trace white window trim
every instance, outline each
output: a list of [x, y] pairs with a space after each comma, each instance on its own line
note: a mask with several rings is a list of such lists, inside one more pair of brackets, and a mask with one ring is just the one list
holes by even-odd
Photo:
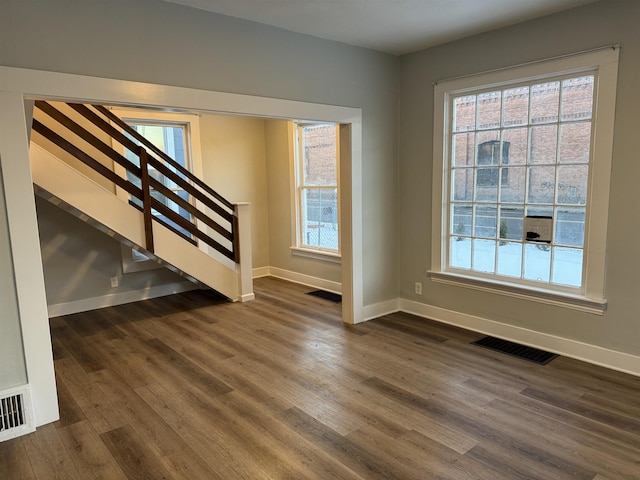
[[[299, 127], [305, 125], [320, 122], [301, 122], [289, 122], [290, 148], [291, 207], [291, 245], [290, 249], [293, 256], [304, 257], [334, 263], [341, 264], [341, 250], [340, 233], [338, 236], [338, 250], [318, 248], [312, 248], [303, 244], [301, 237], [301, 228], [302, 220], [301, 201], [298, 187], [302, 173], [300, 167], [299, 157], [301, 154], [299, 136]], [[336, 159], [337, 167], [336, 172], [337, 178], [338, 202], [338, 233], [341, 229], [340, 194], [341, 196], [340, 181], [340, 129], [338, 124], [336, 124]]]
[[[457, 78], [436, 84], [434, 88], [434, 112], [431, 267], [427, 274], [434, 281], [506, 295], [602, 315], [606, 308], [605, 287], [605, 265], [607, 226], [612, 157], [619, 48], [616, 46], [495, 71]], [[596, 100], [593, 112], [593, 145], [588, 188], [589, 198], [585, 228], [583, 287], [578, 294], [563, 291], [559, 288], [542, 288], [530, 287], [521, 283], [508, 283], [473, 275], [464, 275], [447, 271], [446, 249], [442, 247], [447, 239], [448, 196], [449, 190], [448, 176], [450, 155], [448, 141], [450, 124], [444, 121], [450, 118], [450, 97], [481, 88], [501, 87], [522, 79], [534, 80], [561, 74], [576, 74], [596, 69]]]
[[[199, 115], [193, 114], [155, 111], [132, 108], [110, 108], [111, 112], [124, 121], [137, 120], [166, 125], [172, 124], [186, 127], [187, 139], [188, 158], [192, 173], [199, 178], [203, 178], [203, 167], [200, 136]], [[134, 260], [132, 249], [122, 244], [121, 248], [123, 273], [130, 273], [158, 268], [162, 268], [161, 264], [152, 259], [146, 260]], [[126, 179], [126, 172], [125, 168], [114, 162], [114, 172]], [[129, 193], [116, 185], [117, 196], [128, 202]], [[124, 155], [124, 147], [114, 140], [112, 145], [120, 154]], [[208, 246], [197, 239], [199, 248], [208, 253]], [[198, 201], [198, 208], [202, 209], [202, 205]]]

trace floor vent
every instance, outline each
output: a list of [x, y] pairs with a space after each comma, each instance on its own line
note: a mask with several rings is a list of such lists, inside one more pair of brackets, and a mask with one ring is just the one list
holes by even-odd
[[337, 303], [341, 303], [343, 297], [339, 294], [327, 291], [321, 290], [314, 290], [316, 291], [307, 292], [308, 295], [310, 295], [327, 300]]
[[493, 337], [488, 336], [471, 343], [479, 346], [503, 353], [513, 356], [539, 364], [544, 365], [554, 359], [557, 355], [549, 352]]
[[30, 398], [28, 388], [22, 387], [19, 389], [13, 389], [9, 391], [0, 392], [0, 441], [7, 440], [34, 431]]

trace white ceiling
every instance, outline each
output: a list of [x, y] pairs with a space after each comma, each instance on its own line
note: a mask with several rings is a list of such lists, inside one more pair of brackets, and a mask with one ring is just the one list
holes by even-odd
[[416, 51], [435, 45], [590, 3], [598, 0], [164, 0], [171, 2], [273, 26], [296, 32], [399, 55]]

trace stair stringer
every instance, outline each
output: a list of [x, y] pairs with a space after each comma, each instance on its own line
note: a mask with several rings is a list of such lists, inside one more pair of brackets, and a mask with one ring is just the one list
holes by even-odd
[[[33, 183], [53, 197], [82, 213], [77, 217], [100, 228], [113, 236], [138, 247], [142, 253], [148, 254], [144, 248], [145, 238], [143, 214], [100, 184], [95, 182], [35, 143], [31, 142], [30, 158]], [[182, 273], [217, 291], [233, 301], [240, 300], [238, 269], [229, 268], [154, 220], [153, 224], [154, 246], [153, 257], [173, 270]]]

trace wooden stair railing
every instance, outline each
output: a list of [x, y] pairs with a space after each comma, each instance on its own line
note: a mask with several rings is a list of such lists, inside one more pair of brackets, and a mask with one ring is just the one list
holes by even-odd
[[[134, 198], [130, 203], [143, 212], [146, 242], [145, 248], [153, 254], [154, 249], [152, 224], [155, 220], [192, 243], [192, 236], [200, 240], [236, 263], [240, 262], [239, 251], [238, 222], [233, 204], [212, 189], [205, 183], [175, 161], [103, 106], [89, 106], [81, 104], [66, 104], [125, 148], [137, 155], [140, 161], [138, 166], [52, 105], [44, 101], [36, 101], [35, 106], [66, 129], [119, 165], [139, 181], [139, 186], [116, 173], [88, 154], [84, 150], [36, 119], [32, 120], [34, 130], [108, 180], [124, 190]], [[175, 193], [162, 182], [149, 175], [149, 167], [153, 168], [165, 178], [176, 184], [193, 199], [214, 213], [218, 220]], [[189, 213], [191, 219], [187, 219], [156, 198], [158, 195]], [[200, 228], [196, 220], [209, 227], [220, 237], [220, 241], [213, 238]], [[168, 219], [172, 224], [153, 214], [154, 211]], [[139, 145], [129, 137], [139, 141]], [[219, 242], [226, 242], [228, 247]]]

